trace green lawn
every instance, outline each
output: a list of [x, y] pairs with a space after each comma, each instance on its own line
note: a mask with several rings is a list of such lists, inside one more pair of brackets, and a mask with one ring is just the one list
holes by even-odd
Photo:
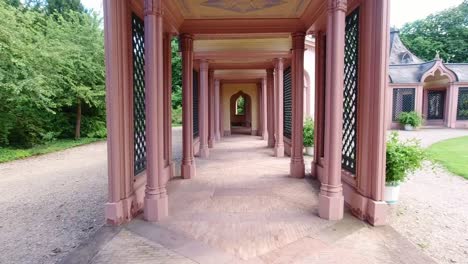
[[428, 151], [431, 158], [445, 166], [449, 171], [453, 173], [461, 176], [468, 179], [468, 137], [460, 137], [439, 142], [429, 147]]
[[0, 163], [11, 161], [38, 155], [49, 153], [66, 149], [99, 141], [104, 139], [87, 138], [83, 138], [79, 140], [74, 140], [70, 139], [66, 140], [59, 140], [55, 141], [42, 145], [36, 146], [32, 148], [26, 149], [0, 148]]

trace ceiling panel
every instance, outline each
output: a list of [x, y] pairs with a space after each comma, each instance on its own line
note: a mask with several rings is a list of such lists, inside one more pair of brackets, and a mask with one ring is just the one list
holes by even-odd
[[310, 2], [310, 0], [176, 0], [177, 3], [185, 19], [204, 19], [227, 18], [299, 18], [302, 14]]

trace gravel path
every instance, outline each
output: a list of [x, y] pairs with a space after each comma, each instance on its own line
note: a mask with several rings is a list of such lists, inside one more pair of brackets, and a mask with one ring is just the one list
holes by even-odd
[[[104, 224], [104, 204], [107, 198], [107, 150], [105, 141], [54, 153], [8, 163], [0, 164], [0, 229], [0, 263], [19, 263], [24, 264], [55, 263], [85, 240]], [[173, 154], [176, 160], [180, 160], [181, 150], [181, 128], [173, 128]]]
[[[468, 180], [450, 173], [440, 166], [426, 162], [424, 168], [409, 177], [408, 181], [402, 184], [399, 204], [393, 208], [390, 222], [393, 228], [419, 247], [439, 263], [468, 263]], [[400, 132], [401, 138], [417, 138], [421, 140], [422, 145], [426, 147], [436, 142], [450, 138], [464, 136], [468, 136], [468, 130], [436, 129], [428, 129], [415, 132]]]

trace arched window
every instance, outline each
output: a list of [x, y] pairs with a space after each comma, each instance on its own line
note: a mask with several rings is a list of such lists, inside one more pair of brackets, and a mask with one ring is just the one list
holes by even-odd
[[245, 99], [241, 94], [236, 101], [236, 115], [245, 115]]
[[401, 55], [401, 63], [406, 64], [411, 63], [411, 57], [409, 53], [407, 52], [403, 52]]

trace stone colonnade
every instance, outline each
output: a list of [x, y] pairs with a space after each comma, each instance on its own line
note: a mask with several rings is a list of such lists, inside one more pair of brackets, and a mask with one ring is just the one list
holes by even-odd
[[[348, 2], [343, 0], [327, 0], [326, 23], [315, 27], [316, 50], [315, 155], [312, 165], [312, 177], [316, 177], [321, 183], [319, 198], [319, 216], [326, 219], [337, 220], [342, 219], [345, 202], [350, 208], [354, 215], [375, 225], [386, 224], [386, 205], [382, 202], [385, 179], [385, 88], [387, 79], [388, 13], [388, 1], [357, 0]], [[165, 24], [169, 19], [163, 15], [163, 0], [146, 0], [142, 6], [133, 1], [104, 0], [106, 57], [108, 128], [109, 196], [106, 211], [107, 221], [112, 224], [120, 224], [130, 220], [143, 210], [146, 221], [158, 221], [167, 216], [169, 207], [166, 184], [173, 175], [173, 168], [171, 148], [171, 56], [171, 27]], [[304, 59], [305, 31], [295, 31], [291, 33], [291, 53], [287, 58], [279, 57], [272, 60], [271, 66], [265, 68], [265, 75], [259, 83], [260, 135], [278, 159], [284, 157], [286, 148], [291, 160], [290, 177], [305, 178], [305, 166], [303, 157]], [[205, 159], [210, 159], [210, 151], [223, 136], [223, 110], [220, 100], [223, 94], [222, 85], [207, 57], [194, 59], [194, 35], [178, 31], [182, 58], [183, 142], [181, 174], [184, 179], [196, 178], [195, 155]], [[136, 48], [131, 46], [135, 31], [131, 25], [137, 16], [143, 21], [144, 38], [145, 146], [146, 170], [136, 173], [134, 169], [136, 148], [135, 141], [136, 120], [133, 89], [137, 84], [133, 57]], [[285, 66], [291, 67], [291, 90], [292, 110], [291, 139], [285, 140], [283, 109], [283, 86]], [[342, 103], [345, 99], [344, 93], [351, 83], [346, 77], [352, 74], [356, 99], [354, 107]], [[345, 140], [352, 150], [348, 158], [355, 161], [351, 171], [343, 166], [343, 149]], [[355, 57], [346, 58], [352, 43], [347, 31], [357, 24], [359, 31], [352, 40], [359, 44], [352, 50]], [[344, 137], [343, 123], [350, 123], [355, 129], [349, 139]], [[198, 92], [198, 117], [194, 117], [194, 92]], [[194, 139], [194, 120], [198, 120], [199, 135]], [[355, 115], [352, 120], [344, 120], [343, 112], [350, 112]], [[356, 10], [361, 14], [356, 21], [348, 19]], [[344, 70], [354, 63], [359, 66], [350, 73]], [[199, 74], [199, 83], [194, 85], [194, 74]], [[351, 58], [357, 59], [352, 63], [347, 62]], [[200, 72], [193, 71], [196, 66]]]

